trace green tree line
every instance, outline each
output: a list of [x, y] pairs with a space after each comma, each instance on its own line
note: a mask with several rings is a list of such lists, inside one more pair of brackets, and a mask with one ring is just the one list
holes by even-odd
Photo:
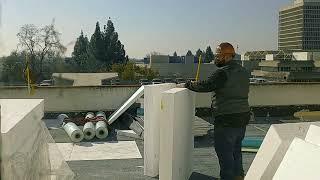
[[[214, 59], [214, 54], [210, 46], [208, 46], [205, 51], [201, 50], [200, 48], [196, 51], [194, 56], [198, 58], [201, 56], [202, 56], [203, 63], [209, 63], [213, 61]], [[186, 52], [186, 56], [192, 56], [193, 54], [191, 50], [188, 50], [187, 54]]]
[[54, 21], [49, 25], [38, 27], [32, 24], [23, 25], [17, 35], [19, 42], [17, 50], [13, 51], [9, 56], [0, 58], [2, 65], [1, 74], [1, 80], [7, 84], [25, 84], [26, 80], [26, 75], [25, 71], [27, 66], [30, 68], [31, 78], [34, 83], [38, 83], [44, 79], [50, 79], [53, 72], [54, 73], [62, 73], [79, 72], [84, 73], [107, 72], [113, 71], [118, 72], [121, 78], [126, 80], [137, 79], [141, 74], [143, 78], [153, 78], [157, 76], [157, 73], [147, 68], [141, 68], [129, 62], [128, 64], [129, 58], [126, 54], [124, 46], [119, 39], [119, 36], [115, 29], [113, 22], [109, 19], [106, 25], [103, 26], [103, 30], [101, 30], [99, 21], [96, 23], [95, 30], [90, 39], [81, 31], [81, 32], [75, 43], [71, 58], [64, 57], [64, 53], [66, 52], [66, 47], [62, 45], [60, 38], [61, 34], [55, 29]]
[[132, 80], [130, 81], [138, 80], [142, 78], [147, 78], [145, 79], [151, 80], [159, 76], [159, 74], [158, 72], [146, 67], [142, 67], [138, 66], [131, 62], [129, 62], [125, 64], [113, 64], [112, 66], [112, 70], [113, 72], [117, 72], [119, 76], [122, 80]]
[[82, 31], [75, 44], [73, 52], [72, 57], [78, 68], [82, 72], [86, 72], [107, 71], [111, 69], [112, 64], [125, 64], [129, 59], [124, 48], [124, 46], [118, 38], [118, 34], [115, 29], [113, 22], [109, 19], [106, 26], [105, 24], [102, 32], [98, 21], [96, 24], [95, 30], [89, 41], [88, 37], [84, 35]]

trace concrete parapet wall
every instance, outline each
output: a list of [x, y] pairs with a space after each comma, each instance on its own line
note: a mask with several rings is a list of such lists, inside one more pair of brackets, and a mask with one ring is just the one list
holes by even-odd
[[41, 87], [36, 89], [34, 95], [29, 95], [26, 87], [12, 87], [0, 88], [0, 99], [6, 98], [8, 99], [15, 98], [24, 99], [28, 98], [35, 99], [44, 99], [45, 104], [45, 112], [64, 112], [81, 111], [114, 110], [120, 107], [139, 87], [134, 86], [128, 87], [129, 86], [124, 87], [92, 86], [89, 87]]
[[[66, 112], [81, 111], [114, 110], [120, 107], [140, 86], [89, 86], [87, 87], [43, 87], [37, 88], [35, 94], [32, 96], [29, 95], [26, 87], [0, 87], [0, 99], [17, 98], [24, 99], [28, 98], [37, 99], [45, 99], [45, 112]], [[269, 84], [251, 85], [249, 97], [249, 102], [251, 106], [276, 106], [299, 105], [315, 105], [320, 104], [320, 98], [319, 94], [320, 90], [320, 83], [280, 83], [276, 84]], [[211, 105], [212, 93], [196, 93], [196, 107], [210, 107]]]

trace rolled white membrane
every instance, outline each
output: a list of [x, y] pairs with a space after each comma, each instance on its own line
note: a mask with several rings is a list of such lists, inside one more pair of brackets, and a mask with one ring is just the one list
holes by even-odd
[[100, 121], [96, 123], [95, 132], [96, 130], [96, 137], [100, 139], [105, 139], [108, 135], [108, 131], [106, 122], [102, 121]]
[[99, 111], [98, 113], [97, 111], [96, 117], [97, 119], [102, 120], [106, 120], [106, 115], [103, 111]]
[[77, 125], [71, 122], [68, 123], [63, 126], [63, 127], [65, 131], [66, 131], [70, 138], [72, 142], [79, 142], [83, 140], [84, 136], [83, 132], [81, 131]]
[[95, 116], [96, 115], [92, 112], [88, 112], [85, 117], [85, 119], [93, 119]]
[[59, 127], [61, 127], [63, 124], [64, 120], [70, 118], [65, 114], [60, 114], [57, 118], [59, 123]]
[[92, 122], [88, 122], [84, 125], [83, 129], [84, 139], [89, 140], [93, 139], [95, 136], [95, 132], [96, 134], [95, 129], [95, 127], [93, 123]]

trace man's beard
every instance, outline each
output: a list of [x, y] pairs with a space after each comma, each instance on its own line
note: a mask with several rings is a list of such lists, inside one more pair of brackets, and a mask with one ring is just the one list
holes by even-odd
[[224, 62], [220, 60], [216, 59], [215, 60], [214, 62], [217, 67], [223, 67], [224, 66]]

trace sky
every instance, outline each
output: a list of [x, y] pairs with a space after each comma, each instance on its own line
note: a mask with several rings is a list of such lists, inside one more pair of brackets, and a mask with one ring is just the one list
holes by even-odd
[[0, 56], [7, 55], [12, 51], [16, 49], [18, 41], [16, 35], [19, 31], [20, 27], [25, 24], [34, 24], [38, 26], [49, 25], [54, 18], [57, 30], [61, 33], [62, 44], [67, 45], [68, 50], [65, 56], [70, 56], [73, 49], [73, 43], [80, 34], [81, 30], [90, 38], [94, 31], [96, 22], [99, 21], [102, 28], [109, 16], [113, 22], [121, 40], [124, 45], [128, 55], [132, 58], [142, 58], [147, 54], [151, 52], [158, 52], [164, 54], [172, 54], [176, 51], [178, 54], [185, 55], [189, 49], [194, 53], [199, 48], [204, 49], [209, 45], [214, 49], [220, 42], [231, 42], [236, 48], [238, 45], [238, 53], [253, 50], [272, 50], [277, 49], [278, 10], [282, 7], [292, 4], [292, 0], [0, 0]]

